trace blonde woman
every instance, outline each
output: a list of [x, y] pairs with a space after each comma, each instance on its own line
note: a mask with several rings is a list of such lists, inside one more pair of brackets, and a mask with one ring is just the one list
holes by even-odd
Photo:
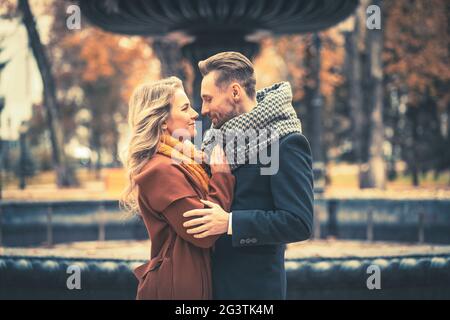
[[203, 208], [213, 202], [217, 204], [216, 208], [225, 214], [230, 210], [235, 182], [222, 150], [216, 148], [211, 156], [210, 163], [211, 176], [207, 175], [206, 166], [202, 153], [194, 148], [193, 144], [188, 140], [196, 134], [195, 124], [198, 114], [191, 106], [180, 80], [174, 76], [149, 84], [142, 85], [133, 92], [129, 105], [129, 123], [131, 131], [131, 138], [127, 153], [125, 166], [128, 173], [128, 186], [124, 193], [121, 202], [128, 210], [137, 212], [142, 216], [151, 240], [151, 257], [149, 261], [135, 269], [134, 273], [138, 280], [137, 299], [212, 299], [212, 286], [210, 260], [210, 251], [220, 234], [200, 238], [188, 233], [182, 224], [191, 219], [182, 217], [184, 212], [194, 209]]

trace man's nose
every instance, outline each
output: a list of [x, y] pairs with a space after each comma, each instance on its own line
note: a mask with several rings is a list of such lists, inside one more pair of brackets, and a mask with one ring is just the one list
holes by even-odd
[[209, 114], [209, 110], [203, 103], [201, 111], [202, 116], [207, 116]]

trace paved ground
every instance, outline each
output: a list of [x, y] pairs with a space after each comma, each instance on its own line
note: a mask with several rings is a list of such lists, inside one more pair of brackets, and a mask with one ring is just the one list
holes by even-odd
[[[450, 254], [450, 245], [426, 245], [408, 244], [385, 242], [378, 242], [370, 243], [362, 241], [336, 240], [313, 240], [300, 243], [290, 244], [286, 253], [286, 258], [302, 258], [325, 257], [337, 258], [338, 257], [363, 257], [390, 256], [442, 254]], [[57, 245], [52, 248], [0, 248], [0, 256], [4, 255], [27, 256], [46, 256], [86, 258], [127, 259], [136, 259], [145, 260], [149, 258], [150, 252], [150, 241], [106, 241], [104, 242], [78, 242], [74, 243]]]
[[29, 185], [24, 191], [16, 188], [10, 188], [3, 190], [3, 199], [6, 200], [86, 200], [109, 199], [116, 200], [120, 197], [120, 192], [111, 192], [105, 189], [102, 182], [95, 182], [91, 183], [85, 183], [84, 188], [65, 188], [57, 189], [54, 184]]
[[[88, 183], [82, 188], [70, 188], [58, 189], [53, 185], [49, 184], [45, 185], [33, 185], [24, 190], [10, 188], [3, 191], [3, 200], [84, 200], [107, 199], [116, 200], [120, 198], [121, 190], [106, 190], [101, 183]], [[324, 194], [325, 197], [329, 197], [345, 199], [352, 198], [364, 198], [409, 199], [450, 199], [450, 188], [443, 189], [423, 188], [409, 188], [401, 190], [397, 189], [380, 190], [374, 189], [365, 189], [363, 190], [351, 188], [328, 188]]]

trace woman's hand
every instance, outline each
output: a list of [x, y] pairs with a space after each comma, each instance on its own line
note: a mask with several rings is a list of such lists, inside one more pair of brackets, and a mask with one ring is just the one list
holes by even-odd
[[212, 174], [217, 173], [231, 173], [230, 167], [224, 151], [223, 150], [220, 145], [216, 145], [213, 149], [213, 150], [210, 157], [210, 164], [211, 172]]

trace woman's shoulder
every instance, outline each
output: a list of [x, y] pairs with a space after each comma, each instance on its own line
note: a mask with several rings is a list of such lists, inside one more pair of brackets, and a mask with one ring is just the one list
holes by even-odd
[[148, 182], [149, 178], [153, 180], [158, 179], [172, 179], [178, 177], [183, 177], [183, 168], [177, 162], [170, 158], [166, 156], [159, 154], [155, 154], [144, 166], [139, 174], [136, 175], [135, 179], [136, 183], [140, 184], [144, 180]]
[[187, 197], [195, 197], [197, 195], [190, 181], [179, 164], [167, 157], [157, 154], [149, 160], [140, 173], [136, 176], [135, 180], [139, 188], [139, 195], [146, 201], [147, 205], [157, 212], [162, 212], [173, 202], [179, 199]]

